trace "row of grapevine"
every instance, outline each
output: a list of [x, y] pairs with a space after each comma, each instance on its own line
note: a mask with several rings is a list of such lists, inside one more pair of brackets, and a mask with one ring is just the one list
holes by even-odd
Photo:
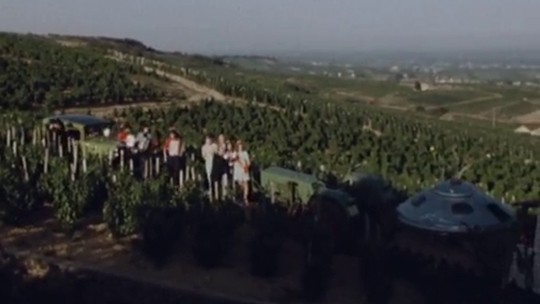
[[132, 109], [116, 114], [116, 118], [127, 120], [136, 125], [142, 122], [151, 122], [157, 131], [164, 130], [171, 125], [176, 125], [189, 141], [198, 147], [202, 144], [203, 132], [221, 133], [244, 140], [248, 145], [248, 150], [257, 164], [262, 167], [274, 164], [313, 173], [328, 181], [341, 178], [354, 167], [358, 169], [381, 174], [399, 187], [412, 193], [431, 185], [442, 178], [462, 171], [462, 176], [497, 198], [509, 202], [540, 197], [540, 175], [539, 165], [540, 145], [537, 139], [479, 129], [469, 129], [432, 120], [401, 116], [359, 108], [347, 112], [338, 108], [311, 106], [305, 107], [304, 115], [299, 115], [294, 104], [282, 112], [256, 105], [237, 106], [208, 102], [186, 109], [176, 108], [149, 110]]
[[[184, 134], [191, 145], [198, 148], [204, 131], [227, 134], [245, 140], [254, 161], [260, 167], [276, 164], [316, 174], [329, 183], [340, 178], [356, 165], [362, 170], [380, 173], [400, 187], [413, 192], [430, 185], [443, 176], [468, 167], [462, 175], [498, 197], [510, 201], [538, 197], [538, 149], [529, 138], [516, 138], [481, 130], [470, 130], [437, 124], [432, 121], [401, 117], [366, 110], [342, 111], [333, 107], [306, 106], [302, 114], [295, 110], [295, 104], [281, 111], [256, 105], [240, 106], [208, 102], [188, 108], [175, 108], [151, 110], [131, 109], [116, 113], [114, 119], [127, 120], [135, 126], [148, 122], [159, 132], [174, 124]], [[58, 222], [67, 231], [74, 231], [82, 219], [94, 213], [100, 214], [114, 236], [137, 234], [142, 236], [141, 252], [161, 267], [172, 254], [184, 231], [189, 231], [193, 253], [199, 265], [209, 267], [220, 266], [232, 245], [234, 233], [243, 220], [242, 212], [232, 202], [212, 203], [196, 184], [188, 183], [180, 191], [171, 185], [168, 176], [160, 174], [143, 180], [136, 179], [129, 171], [111, 167], [108, 159], [85, 157], [77, 159], [75, 150], [61, 158], [44, 153], [39, 132], [35, 130], [36, 124], [24, 115], [5, 118], [0, 136], [1, 158], [0, 220], [22, 222], [47, 202], [51, 203]], [[280, 229], [280, 217], [268, 217], [271, 212], [256, 221], [256, 231], [252, 245], [253, 273], [266, 276], [276, 269], [264, 265], [276, 265], [284, 234]], [[315, 296], [328, 279], [331, 257], [323, 243], [316, 259], [307, 263], [303, 279], [304, 289]]]
[[101, 54], [89, 48], [69, 47], [64, 47], [50, 39], [36, 36], [0, 33], [0, 108], [31, 109], [37, 106], [47, 105], [53, 108], [58, 107], [118, 102], [142, 101], [156, 98], [161, 95], [155, 87], [133, 82], [130, 76], [145, 74], [144, 70], [136, 66], [125, 65], [106, 58]]
[[[246, 83], [239, 79], [228, 77], [219, 70], [186, 68], [170, 64], [161, 66], [165, 71], [178, 74], [209, 86], [228, 96], [255, 101], [246, 107], [237, 107], [209, 102], [188, 110], [176, 109], [148, 111], [136, 110], [116, 114], [132, 122], [153, 121], [162, 131], [167, 125], [177, 124], [189, 138], [199, 144], [202, 130], [224, 133], [239, 137], [251, 144], [251, 148], [261, 165], [276, 164], [297, 169], [300, 161], [302, 170], [319, 174], [331, 180], [341, 177], [353, 166], [382, 175], [409, 192], [415, 192], [432, 184], [439, 179], [459, 172], [462, 176], [497, 198], [511, 202], [540, 197], [539, 169], [540, 140], [480, 127], [462, 126], [458, 123], [444, 122], [434, 119], [408, 116], [403, 113], [390, 113], [356, 105], [330, 104], [320, 100], [308, 101], [309, 96], [262, 87], [256, 83]], [[320, 170], [321, 164], [326, 170]]]
[[[539, 150], [538, 139], [495, 133], [488, 130], [471, 130], [434, 121], [411, 118], [359, 109], [352, 114], [330, 108], [306, 107], [305, 115], [300, 116], [292, 110], [281, 112], [255, 105], [242, 107], [208, 102], [187, 109], [183, 108], [158, 109], [145, 111], [136, 108], [117, 113], [115, 119], [127, 120], [135, 127], [144, 122], [150, 123], [163, 139], [165, 130], [173, 124], [196, 149], [202, 144], [204, 132], [221, 133], [244, 140], [253, 159], [260, 168], [274, 164], [292, 168], [300, 167], [303, 171], [316, 174], [327, 181], [341, 177], [354, 167], [382, 175], [409, 192], [414, 192], [426, 187], [447, 175], [465, 169], [462, 176], [500, 199], [510, 202], [531, 199], [540, 196], [538, 161]], [[369, 123], [371, 128], [363, 128]]]
[[23, 134], [40, 134], [21, 128], [14, 128], [15, 132], [2, 133], [0, 168], [0, 222], [12, 225], [23, 225], [43, 208], [48, 206], [52, 209], [60, 228], [69, 233], [79, 229], [83, 219], [93, 215], [101, 216], [115, 238], [137, 234], [142, 236], [141, 251], [159, 266], [166, 262], [181, 234], [182, 229], [189, 226], [194, 235], [194, 253], [202, 266], [212, 266], [219, 262], [226, 248], [218, 249], [229, 244], [226, 239], [231, 236], [242, 219], [243, 212], [229, 200], [217, 202], [202, 192], [196, 180], [189, 179], [191, 175], [187, 174], [185, 183], [181, 183], [181, 189], [173, 184], [167, 174], [155, 175], [142, 180], [136, 178], [131, 170], [112, 167], [108, 159], [87, 156], [75, 148], [59, 157], [45, 139], [45, 146], [39, 141]]

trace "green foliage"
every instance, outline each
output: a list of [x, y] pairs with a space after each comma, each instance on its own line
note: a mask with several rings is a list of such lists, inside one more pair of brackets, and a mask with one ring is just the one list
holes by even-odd
[[115, 174], [116, 177], [109, 187], [110, 191], [109, 196], [104, 206], [103, 213], [103, 217], [112, 233], [116, 236], [125, 236], [136, 232], [137, 228], [137, 218], [136, 214], [137, 206], [143, 203], [144, 195], [144, 189], [132, 175], [126, 172]]
[[75, 227], [77, 223], [86, 213], [97, 198], [99, 181], [93, 171], [90, 173], [82, 173], [82, 176], [72, 177], [70, 164], [61, 159], [52, 159], [50, 165], [49, 173], [43, 176], [42, 183], [44, 192], [51, 199], [55, 215], [62, 228], [68, 231], [72, 231]]
[[[39, 163], [35, 149], [22, 149], [19, 147], [17, 156], [13, 154], [11, 149], [7, 150], [3, 155], [0, 155], [0, 222], [4, 222], [12, 224], [19, 224], [42, 204], [38, 189], [39, 170], [38, 169]], [[0, 148], [3, 148], [5, 142], [1, 142]]]
[[137, 209], [138, 227], [143, 239], [142, 246], [142, 251], [145, 256], [154, 262], [157, 267], [162, 267], [169, 259], [173, 251], [175, 242], [181, 240], [184, 224], [184, 213], [185, 209], [182, 205], [178, 206], [159, 204], [143, 204]]
[[[359, 165], [361, 170], [381, 174], [402, 189], [412, 193], [431, 185], [450, 172], [456, 172], [468, 165], [473, 165], [465, 172], [464, 177], [496, 197], [508, 202], [517, 201], [540, 195], [535, 186], [535, 180], [540, 180], [538, 159], [540, 152], [537, 139], [517, 136], [487, 127], [464, 125], [413, 116], [408, 117], [397, 113], [379, 111], [375, 109], [352, 106], [310, 104], [292, 101], [280, 110], [256, 105], [238, 106], [209, 102], [188, 109], [173, 108], [147, 111], [129, 110], [124, 113], [128, 121], [148, 121], [158, 130], [164, 130], [172, 124], [176, 125], [190, 143], [199, 147], [203, 140], [202, 130], [214, 133], [221, 133], [244, 140], [254, 163], [263, 168], [273, 164], [295, 169], [298, 160], [302, 162], [302, 170], [319, 175], [343, 177], [352, 166]], [[325, 173], [319, 171], [322, 164], [325, 168]], [[363, 128], [370, 123], [371, 128]]]
[[251, 273], [256, 276], [267, 277], [275, 276], [279, 269], [279, 259], [282, 246], [286, 236], [286, 217], [284, 213], [280, 212], [275, 205], [271, 205], [267, 203], [262, 203], [254, 213], [253, 222], [255, 227], [255, 233], [252, 238], [250, 243], [251, 251]]
[[[184, 199], [176, 194], [174, 189], [165, 176], [157, 179], [151, 179], [143, 181], [137, 180], [133, 175], [126, 171], [122, 172], [114, 172], [113, 177], [108, 187], [109, 191], [108, 197], [103, 209], [103, 216], [105, 221], [115, 236], [125, 236], [131, 234], [154, 229], [165, 229], [171, 222], [168, 218], [163, 220], [163, 222], [155, 221], [156, 213], [158, 218], [167, 213], [160, 213], [164, 210], [169, 210], [173, 214], [182, 213], [186, 206]], [[155, 223], [164, 227], [155, 227]], [[163, 237], [167, 238], [170, 233]], [[150, 221], [152, 225], [145, 221]]]
[[131, 82], [130, 75], [144, 72], [133, 67], [121, 64], [89, 49], [64, 47], [52, 40], [44, 38], [4, 33], [0, 35], [0, 108], [28, 109], [45, 105], [51, 109], [59, 107], [80, 105], [81, 104], [119, 102], [147, 100], [155, 97], [159, 94], [152, 88]]
[[424, 105], [439, 106], [448, 106], [458, 102], [464, 101], [480, 97], [482, 97], [483, 92], [479, 91], [467, 90], [450, 90], [446, 91], [437, 91], [419, 92], [410, 93], [408, 100], [412, 102]]
[[213, 268], [221, 265], [230, 248], [234, 232], [243, 219], [238, 212], [239, 207], [231, 202], [222, 202], [218, 204], [213, 204], [204, 196], [197, 205], [190, 209], [192, 219], [193, 247], [193, 253], [197, 262], [201, 267], [208, 268]]
[[19, 168], [4, 163], [0, 167], [0, 222], [3, 222], [11, 224], [19, 224], [39, 205], [38, 194], [34, 187], [35, 185], [25, 180], [22, 172]]
[[452, 111], [461, 113], [470, 114], [480, 114], [486, 112], [490, 113], [493, 108], [500, 107], [512, 104], [512, 100], [497, 98], [491, 99], [486, 99], [471, 103], [468, 103], [461, 106], [460, 105], [452, 106], [451, 104], [450, 108]]
[[513, 117], [527, 114], [540, 110], [540, 104], [524, 101], [519, 101], [521, 102], [512, 103], [507, 106], [502, 108], [498, 111], [500, 116], [509, 117]]

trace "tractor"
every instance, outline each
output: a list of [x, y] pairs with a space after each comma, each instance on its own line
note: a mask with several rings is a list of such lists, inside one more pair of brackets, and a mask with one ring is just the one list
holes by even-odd
[[104, 119], [89, 115], [67, 114], [45, 117], [42, 122], [44, 128], [49, 129], [50, 125], [58, 124], [64, 131], [68, 138], [78, 142], [84, 147], [89, 154], [94, 154], [104, 156], [108, 155], [111, 151], [115, 151], [117, 147], [116, 141], [112, 138], [110, 133], [114, 123]]

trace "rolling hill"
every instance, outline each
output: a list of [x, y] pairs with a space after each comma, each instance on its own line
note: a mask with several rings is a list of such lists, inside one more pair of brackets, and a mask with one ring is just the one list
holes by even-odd
[[511, 89], [485, 85], [461, 85], [434, 87], [425, 92], [414, 91], [412, 82], [386, 79], [375, 71], [355, 69], [354, 78], [344, 74], [340, 76], [335, 68], [284, 61], [272, 57], [254, 56], [232, 56], [212, 57], [176, 52], [164, 52], [156, 50], [136, 40], [101, 37], [88, 37], [53, 35], [44, 36], [1, 33], [0, 41], [0, 107], [5, 108], [27, 109], [34, 108], [66, 108], [90, 106], [126, 105], [143, 102], [151, 104], [204, 100], [208, 99], [253, 101], [252, 95], [257, 91], [256, 101], [266, 102], [279, 99], [277, 95], [312, 102], [341, 102], [373, 105], [394, 110], [406, 111], [410, 114], [437, 117], [447, 113], [470, 120], [491, 120], [495, 114], [498, 122], [508, 123], [513, 127], [516, 123], [540, 121], [540, 92], [530, 89]]

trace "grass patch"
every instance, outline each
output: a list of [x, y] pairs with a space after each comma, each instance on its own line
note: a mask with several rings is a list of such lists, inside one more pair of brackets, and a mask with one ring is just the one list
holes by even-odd
[[449, 106], [455, 103], [476, 98], [482, 97], [485, 93], [479, 91], [465, 90], [450, 90], [448, 91], [442, 91], [414, 92], [410, 94], [407, 98], [410, 102], [422, 105], [435, 106]]
[[507, 106], [503, 108], [499, 111], [499, 115], [506, 117], [512, 117], [524, 115], [535, 111], [540, 110], [540, 105], [539, 105], [524, 101], [521, 101], [508, 106]]
[[490, 110], [495, 107], [499, 107], [509, 105], [513, 103], [507, 99], [499, 98], [494, 98], [492, 99], [487, 99], [472, 103], [454, 107], [451, 107], [450, 110], [454, 112], [468, 114], [479, 114]]
[[309, 85], [317, 88], [321, 91], [330, 91], [334, 90], [346, 91], [360, 95], [375, 98], [380, 98], [392, 94], [399, 94], [404, 95], [412, 93], [412, 89], [404, 86], [400, 86], [398, 83], [383, 81], [352, 79], [346, 79], [333, 77], [315, 76], [303, 77], [301, 79], [308, 83]]
[[505, 88], [507, 89], [502, 89], [498, 92], [506, 98], [512, 100], [535, 99], [540, 99], [540, 91], [536, 90], [533, 90], [525, 88]]
[[488, 131], [489, 132], [496, 132], [499, 134], [505, 134], [510, 136], [514, 136], [513, 130], [519, 126], [518, 124], [509, 123], [497, 121], [494, 126], [491, 119], [482, 120], [469, 117], [462, 116], [456, 115], [451, 122], [455, 125], [459, 125], [461, 127], [467, 127], [471, 129]]

